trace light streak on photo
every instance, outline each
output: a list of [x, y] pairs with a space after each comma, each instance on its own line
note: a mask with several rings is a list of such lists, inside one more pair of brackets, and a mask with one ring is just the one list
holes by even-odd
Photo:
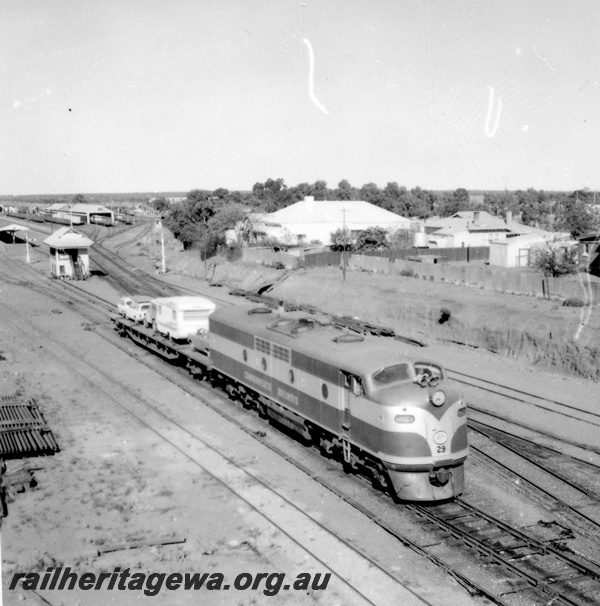
[[593, 307], [593, 292], [591, 286], [589, 273], [585, 273], [585, 281], [583, 278], [583, 272], [578, 271], [578, 278], [585, 294], [585, 306], [581, 309], [580, 318], [580, 322], [573, 339], [578, 340], [581, 335], [582, 330], [586, 327], [590, 319]]
[[535, 55], [544, 62], [545, 62], [548, 67], [553, 71], [555, 71], [555, 70], [548, 62], [548, 61], [546, 57], [542, 57], [537, 51], [535, 43], [533, 45]]
[[328, 114], [328, 111], [323, 105], [316, 97], [314, 93], [314, 55], [313, 51], [312, 46], [309, 40], [303, 38], [303, 43], [307, 46], [308, 50], [309, 60], [309, 79], [308, 83], [309, 91], [309, 97], [313, 102], [323, 113]]
[[494, 91], [492, 87], [488, 85], [490, 92], [490, 97], [487, 115], [486, 120], [484, 127], [484, 131], [487, 136], [491, 138], [495, 136], [498, 128], [502, 107], [502, 103], [500, 98], [498, 98], [498, 105], [495, 122], [493, 128], [490, 129], [490, 122], [494, 101]]

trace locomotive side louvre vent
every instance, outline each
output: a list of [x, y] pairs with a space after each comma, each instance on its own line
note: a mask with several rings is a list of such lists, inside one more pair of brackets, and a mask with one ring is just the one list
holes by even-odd
[[290, 362], [291, 354], [290, 349], [271, 342], [260, 337], [255, 337], [255, 349], [260, 352], [268, 355], [288, 363]]
[[290, 349], [280, 346], [274, 343], [272, 349], [273, 353], [273, 357], [289, 363], [290, 359]]
[[255, 347], [257, 351], [264, 353], [271, 356], [271, 343], [268, 341], [259, 337], [255, 337]]

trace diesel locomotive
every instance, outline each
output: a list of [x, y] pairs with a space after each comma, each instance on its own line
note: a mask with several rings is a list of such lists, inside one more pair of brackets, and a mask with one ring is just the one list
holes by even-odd
[[466, 403], [456, 385], [448, 379], [443, 366], [404, 350], [396, 341], [348, 332], [319, 317], [305, 314], [281, 314], [266, 307], [231, 306], [214, 311], [209, 319], [209, 329], [190, 339], [191, 346], [178, 345], [124, 318], [116, 318], [117, 329], [169, 359], [183, 362], [193, 375], [208, 378], [247, 408], [255, 408], [261, 415], [293, 431], [309, 442], [318, 446], [325, 455], [340, 457], [347, 472], [356, 471], [369, 476], [374, 486], [388, 491], [399, 501], [434, 501], [451, 499], [464, 491], [464, 463], [468, 453]]

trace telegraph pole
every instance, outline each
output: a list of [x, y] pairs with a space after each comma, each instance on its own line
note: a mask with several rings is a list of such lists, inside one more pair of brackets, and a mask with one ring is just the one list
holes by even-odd
[[161, 269], [163, 274], [167, 273], [166, 272], [166, 262], [165, 258], [164, 239], [162, 224], [162, 221], [161, 224]]
[[345, 219], [346, 209], [342, 209], [343, 217], [343, 229], [342, 244], [343, 248], [342, 253], [342, 262], [343, 278], [343, 282], [345, 282], [346, 276], [346, 248], [347, 244], [346, 225]]
[[29, 246], [29, 213], [28, 211], [27, 218], [26, 239], [26, 264], [30, 264], [31, 263]]

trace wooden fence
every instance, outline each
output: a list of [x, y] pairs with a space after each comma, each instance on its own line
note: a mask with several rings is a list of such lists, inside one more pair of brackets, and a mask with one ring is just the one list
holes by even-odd
[[411, 248], [385, 251], [363, 251], [361, 254], [368, 256], [376, 256], [389, 258], [390, 260], [403, 259], [408, 259], [412, 257], [425, 257], [434, 258], [441, 262], [470, 262], [489, 261], [490, 247], [482, 247], [433, 248]]
[[[542, 277], [538, 272], [511, 270], [484, 265], [480, 262], [472, 265], [452, 265], [448, 256], [448, 261], [434, 262], [429, 248], [427, 256], [402, 252], [407, 258], [391, 255], [346, 253], [346, 266], [349, 271], [365, 271], [387, 275], [413, 276], [418, 279], [464, 285], [501, 292], [547, 298], [567, 299], [576, 298], [586, 302], [590, 295], [593, 302], [600, 301], [600, 282], [589, 279], [589, 275], [584, 273], [560, 278]], [[280, 266], [289, 269], [295, 269], [299, 267], [312, 268], [332, 266], [338, 267], [342, 264], [342, 252], [327, 252], [307, 254], [304, 259], [282, 252], [274, 252], [270, 249], [244, 249], [244, 260], [276, 267]], [[481, 248], [485, 248], [489, 252], [488, 247], [466, 249], [440, 249], [435, 252], [450, 251], [457, 256], [457, 260], [475, 260], [473, 256], [482, 255]], [[460, 254], [465, 254], [453, 251], [468, 251], [469, 256], [461, 259]], [[424, 257], [419, 261], [414, 259], [419, 256]]]

